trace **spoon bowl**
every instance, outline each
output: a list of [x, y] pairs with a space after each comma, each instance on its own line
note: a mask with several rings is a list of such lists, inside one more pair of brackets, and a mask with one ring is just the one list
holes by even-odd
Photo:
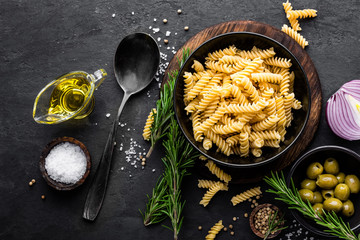
[[160, 52], [156, 41], [149, 35], [145, 33], [134, 33], [124, 38], [120, 43], [116, 51], [114, 59], [114, 68], [115, 76], [119, 85], [124, 90], [124, 95], [117, 113], [117, 117], [114, 119], [113, 124], [93, 180], [90, 187], [86, 200], [83, 213], [83, 218], [92, 221], [96, 218], [101, 208], [105, 195], [107, 186], [108, 178], [110, 172], [112, 156], [115, 143], [115, 138], [119, 122], [119, 118], [126, 102], [131, 95], [140, 91], [150, 84], [156, 72], [160, 62]]
[[137, 93], [146, 87], [152, 81], [160, 62], [160, 55], [158, 46], [155, 41], [150, 35], [142, 33], [134, 33], [124, 38], [120, 43], [116, 51], [114, 59], [114, 72], [118, 83], [125, 92]]

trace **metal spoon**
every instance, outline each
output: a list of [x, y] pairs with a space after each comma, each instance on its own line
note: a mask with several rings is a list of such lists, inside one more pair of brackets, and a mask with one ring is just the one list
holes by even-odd
[[93, 221], [98, 215], [104, 199], [109, 175], [116, 134], [120, 116], [126, 102], [131, 95], [140, 91], [146, 87], [152, 81], [160, 63], [160, 52], [157, 44], [153, 38], [149, 35], [144, 33], [135, 33], [125, 37], [120, 43], [116, 51], [114, 61], [114, 68], [115, 76], [119, 85], [124, 90], [124, 95], [117, 114], [107, 140], [107, 142], [97, 169], [88, 193], [83, 212], [83, 218]]

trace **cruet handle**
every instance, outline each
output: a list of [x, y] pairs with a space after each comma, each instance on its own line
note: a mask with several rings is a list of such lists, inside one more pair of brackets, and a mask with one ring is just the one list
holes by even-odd
[[104, 69], [100, 69], [96, 71], [95, 71], [93, 75], [92, 74], [94, 85], [95, 85], [95, 89], [97, 89], [101, 84], [103, 82], [107, 75], [107, 73]]

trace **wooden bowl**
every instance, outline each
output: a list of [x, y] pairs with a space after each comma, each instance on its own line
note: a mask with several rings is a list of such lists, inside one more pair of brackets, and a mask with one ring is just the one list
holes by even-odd
[[[249, 220], [251, 229], [258, 237], [263, 238], [264, 238], [265, 235], [255, 228], [255, 215], [260, 209], [268, 207], [276, 211], [278, 211], [278, 216], [282, 217], [282, 213], [278, 207], [272, 204], [266, 203], [268, 204], [263, 204], [259, 205], [251, 212]], [[277, 231], [273, 234], [268, 235], [268, 239], [270, 239], [275, 237], [282, 231], [280, 230], [281, 231]], [[279, 227], [282, 227], [283, 225], [284, 224], [279, 224]]]
[[[91, 164], [90, 155], [87, 149], [83, 143], [74, 138], [70, 137], [59, 137], [50, 142], [44, 149], [40, 157], [40, 161], [39, 163], [41, 172], [43, 177], [49, 186], [61, 191], [65, 190], [72, 190], [81, 185], [82, 185], [85, 180], [89, 174], [90, 172]], [[69, 184], [58, 182], [52, 179], [48, 174], [45, 168], [45, 160], [51, 150], [57, 145], [64, 142], [68, 142], [74, 144], [75, 144], [81, 148], [84, 153], [85, 154], [87, 163], [86, 170], [84, 174], [80, 180], [73, 184]]]

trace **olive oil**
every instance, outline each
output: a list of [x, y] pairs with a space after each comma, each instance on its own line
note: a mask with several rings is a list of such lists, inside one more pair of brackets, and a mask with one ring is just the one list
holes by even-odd
[[[88, 96], [91, 86], [89, 82], [85, 77], [79, 76], [73, 76], [73, 77], [65, 80], [61, 80], [59, 84], [55, 87], [51, 94], [48, 112], [49, 115], [58, 115], [58, 117], [62, 117], [66, 118], [68, 116], [73, 114], [74, 112], [79, 110], [83, 105]], [[90, 104], [89, 107], [93, 108], [93, 104]], [[81, 115], [77, 117], [77, 118], [81, 118]]]

